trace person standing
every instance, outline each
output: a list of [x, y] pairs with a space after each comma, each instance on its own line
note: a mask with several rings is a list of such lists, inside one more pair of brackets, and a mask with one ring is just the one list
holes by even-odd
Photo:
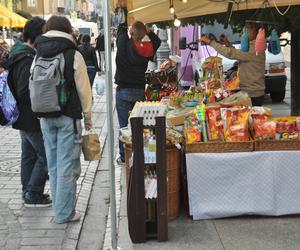
[[99, 59], [99, 65], [100, 71], [104, 71], [105, 67], [105, 47], [104, 38], [104, 34], [102, 34], [101, 31], [99, 35], [96, 39], [96, 45], [95, 49], [98, 51]]
[[52, 195], [55, 218], [55, 223], [66, 223], [80, 220], [81, 216], [79, 212], [75, 211], [77, 179], [79, 178], [81, 170], [80, 161], [82, 137], [81, 119], [83, 114], [85, 129], [90, 130], [92, 126], [91, 107], [92, 109], [92, 94], [86, 67], [83, 57], [76, 49], [76, 41], [74, 41], [72, 34], [72, 27], [68, 19], [63, 16], [52, 16], [47, 22], [45, 26], [45, 33], [36, 41], [37, 47], [37, 56], [44, 58], [51, 58], [61, 53], [63, 53], [66, 62], [63, 74], [69, 94], [66, 104], [60, 116], [56, 117], [41, 117], [41, 127], [44, 138], [50, 178], [50, 186]]
[[94, 48], [90, 45], [91, 39], [92, 38], [88, 35], [84, 35], [82, 39], [82, 46], [81, 44], [78, 48], [83, 57], [85, 62], [87, 66], [87, 68], [89, 79], [92, 88], [96, 73], [96, 72], [100, 72], [100, 70], [98, 64], [95, 48]]
[[[116, 91], [116, 105], [119, 124], [120, 128], [126, 127], [128, 124], [128, 114], [133, 108], [136, 102], [145, 100], [145, 73], [147, 69], [148, 63], [153, 57], [159, 47], [161, 42], [158, 36], [153, 31], [147, 32], [145, 25], [141, 22], [137, 21], [132, 24], [130, 31], [131, 38], [129, 38], [127, 28], [127, 9], [125, 5], [120, 6], [123, 10], [125, 17], [125, 22], [120, 24], [118, 27], [116, 44], [117, 44], [116, 64], [115, 83], [118, 85]], [[123, 164], [125, 161], [125, 156], [123, 143], [119, 140], [119, 156], [117, 159], [117, 164]]]
[[35, 55], [35, 41], [42, 33], [43, 26], [45, 25], [45, 21], [39, 17], [35, 17], [27, 22], [24, 28], [23, 35], [24, 43], [20, 41], [17, 41], [11, 50], [8, 56], [8, 59], [2, 63], [3, 67], [9, 70], [8, 79], [9, 86], [16, 100], [20, 113], [19, 117], [12, 127], [20, 131], [21, 143], [21, 172], [22, 196], [25, 207], [48, 207], [52, 205], [52, 202], [47, 194], [44, 194], [44, 189], [48, 173], [46, 156], [45, 152], [44, 143], [39, 121], [35, 114], [31, 111], [31, 104], [29, 94], [29, 87], [30, 67]]
[[211, 46], [218, 52], [224, 56], [230, 59], [234, 59], [239, 61], [240, 77], [241, 85], [240, 83], [241, 90], [247, 92], [251, 99], [253, 106], [261, 106], [263, 103], [265, 91], [265, 53], [256, 53], [255, 48], [255, 42], [258, 31], [253, 24], [249, 23], [247, 26], [249, 37], [249, 52], [243, 52], [240, 50], [233, 47], [225, 36], [221, 36], [221, 41], [227, 46], [223, 46], [223, 45], [212, 40], [206, 36], [201, 37], [199, 40]]

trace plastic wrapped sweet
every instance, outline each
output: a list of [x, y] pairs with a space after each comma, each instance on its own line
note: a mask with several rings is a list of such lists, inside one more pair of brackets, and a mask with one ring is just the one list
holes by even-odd
[[221, 108], [222, 122], [223, 120], [224, 130], [225, 141], [235, 142], [248, 141], [250, 140], [249, 127], [249, 121], [248, 123], [250, 113], [249, 109], [245, 108]]
[[260, 28], [258, 32], [258, 34], [256, 38], [255, 45], [255, 51], [258, 53], [264, 53], [266, 49], [267, 46], [266, 41], [265, 34], [265, 30], [262, 28]]
[[272, 121], [276, 122], [276, 139], [279, 140], [299, 140], [300, 138], [300, 117], [292, 116], [287, 116], [283, 117], [272, 117]]
[[210, 141], [223, 141], [224, 139], [224, 135], [223, 131], [224, 129], [222, 121], [221, 112], [220, 107], [217, 107], [213, 108], [207, 108], [206, 111], [207, 123], [208, 137]]
[[243, 29], [243, 33], [241, 39], [241, 48], [240, 48], [242, 52], [248, 52], [249, 50], [249, 35], [248, 30], [245, 26]]
[[276, 123], [271, 121], [270, 122], [271, 112], [272, 114], [271, 109], [270, 109], [266, 107], [256, 107], [256, 106], [251, 108], [250, 112], [249, 121], [250, 127], [254, 138], [260, 140], [264, 140], [275, 139], [276, 131]]

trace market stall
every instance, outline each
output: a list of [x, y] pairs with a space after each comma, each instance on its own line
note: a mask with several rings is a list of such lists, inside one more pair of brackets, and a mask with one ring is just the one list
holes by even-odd
[[[268, 107], [252, 107], [251, 100], [247, 94], [240, 90], [238, 74], [229, 79], [224, 79], [222, 72], [222, 60], [217, 57], [210, 57], [202, 64], [203, 74], [196, 85], [188, 90], [182, 90], [177, 87], [174, 70], [176, 66], [170, 59], [161, 65], [160, 69], [146, 74], [148, 85], [146, 92], [147, 99], [168, 107], [167, 117], [166, 140], [169, 145], [179, 149], [181, 144], [185, 153], [185, 167], [186, 175], [181, 171], [177, 172], [181, 181], [175, 182], [179, 191], [182, 183], [186, 179], [186, 200], [188, 201], [189, 213], [195, 220], [216, 218], [250, 214], [254, 214], [275, 216], [300, 213], [300, 186], [298, 181], [300, 173], [298, 166], [300, 158], [300, 117], [276, 117]], [[145, 158], [148, 154], [147, 149], [151, 137], [148, 132], [144, 131], [144, 150]], [[130, 158], [133, 152], [127, 148], [127, 176], [130, 171]], [[128, 129], [123, 129], [123, 141], [128, 143], [132, 134], [128, 133]], [[168, 168], [181, 164], [179, 156], [173, 164], [167, 164]], [[174, 202], [168, 201], [169, 211], [173, 211]], [[168, 187], [175, 184], [169, 175]]]

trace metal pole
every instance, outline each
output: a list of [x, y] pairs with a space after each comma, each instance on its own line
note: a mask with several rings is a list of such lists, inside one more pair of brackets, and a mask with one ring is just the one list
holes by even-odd
[[107, 117], [108, 139], [109, 162], [110, 172], [110, 180], [111, 184], [110, 191], [110, 199], [111, 221], [111, 242], [113, 250], [117, 250], [117, 243], [116, 210], [115, 187], [115, 179], [114, 156], [114, 136], [113, 113], [113, 101], [112, 76], [111, 53], [111, 47], [110, 24], [110, 15], [109, 0], [102, 0], [103, 6], [104, 35], [105, 45], [105, 68], [106, 73], [105, 77], [106, 81], [106, 103]]
[[45, 19], [45, 11], [44, 0], [42, 0], [42, 9], [43, 15], [43, 19]]

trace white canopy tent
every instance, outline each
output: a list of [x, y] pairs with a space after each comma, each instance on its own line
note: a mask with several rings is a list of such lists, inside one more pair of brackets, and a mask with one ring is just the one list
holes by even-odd
[[[127, 4], [129, 12], [129, 22], [133, 20], [138, 20], [146, 23], [164, 21], [174, 19], [173, 15], [169, 11], [170, 0], [127, 0]], [[215, 2], [207, 0], [188, 0], [186, 4], [179, 0], [173, 0], [174, 9], [178, 18], [184, 18], [218, 13], [227, 12], [228, 0], [218, 1], [220, 2]], [[263, 6], [264, 0], [237, 0], [234, 2], [240, 2], [238, 5], [234, 3], [234, 11], [239, 10], [252, 9], [259, 8]], [[279, 7], [293, 5], [300, 5], [300, 0], [268, 0], [268, 7]], [[112, 8], [117, 4], [118, 0], [109, 0]]]

